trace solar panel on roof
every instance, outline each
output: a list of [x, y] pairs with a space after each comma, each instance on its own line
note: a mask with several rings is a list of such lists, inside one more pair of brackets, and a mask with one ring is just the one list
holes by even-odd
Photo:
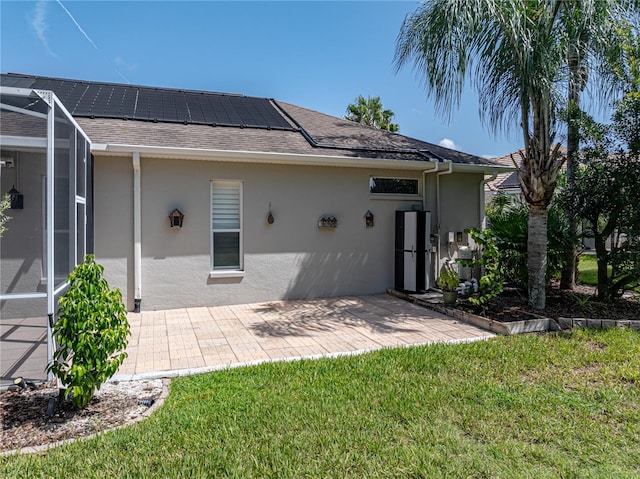
[[52, 90], [65, 106], [74, 116], [91, 117], [124, 118], [142, 120], [237, 126], [251, 126], [261, 128], [293, 129], [285, 119], [274, 107], [268, 99], [207, 92], [186, 92], [179, 90], [155, 88], [127, 85], [90, 82], [11, 74], [1, 74], [0, 81], [3, 86]]

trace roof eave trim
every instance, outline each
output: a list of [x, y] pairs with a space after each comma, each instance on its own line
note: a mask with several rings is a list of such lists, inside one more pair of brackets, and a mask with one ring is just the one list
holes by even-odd
[[477, 173], [482, 172], [485, 174], [492, 174], [496, 173], [498, 174], [510, 172], [515, 171], [514, 167], [505, 166], [497, 165], [475, 164], [471, 164], [453, 163], [453, 171], [460, 173]]
[[[253, 163], [290, 164], [314, 166], [325, 166], [394, 169], [415, 170], [420, 171], [429, 170], [435, 168], [435, 163], [427, 161], [413, 161], [372, 158], [299, 154], [234, 150], [225, 150], [186, 148], [137, 145], [92, 143], [91, 152], [120, 155], [138, 152], [143, 156], [151, 157], [182, 158], [196, 160], [204, 160], [227, 161]], [[474, 171], [478, 171], [477, 167]]]

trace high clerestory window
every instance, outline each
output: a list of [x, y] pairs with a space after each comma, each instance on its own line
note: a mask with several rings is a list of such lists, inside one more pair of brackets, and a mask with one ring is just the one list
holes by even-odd
[[243, 270], [242, 235], [242, 181], [214, 180], [211, 183], [211, 268], [212, 276], [232, 276], [241, 274]]
[[375, 195], [396, 195], [419, 196], [419, 183], [418, 179], [406, 178], [394, 178], [370, 177], [369, 184], [370, 194]]

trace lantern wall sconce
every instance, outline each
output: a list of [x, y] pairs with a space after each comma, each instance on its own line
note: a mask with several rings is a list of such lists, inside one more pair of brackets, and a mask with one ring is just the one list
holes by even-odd
[[365, 220], [366, 227], [369, 228], [374, 226], [374, 217], [373, 213], [369, 210], [368, 209], [364, 216]]
[[176, 227], [181, 228], [183, 225], [184, 214], [183, 214], [177, 209], [175, 209], [169, 214], [170, 226], [172, 228]]
[[8, 193], [10, 202], [10, 209], [23, 209], [23, 195], [19, 191], [15, 189], [14, 185]]

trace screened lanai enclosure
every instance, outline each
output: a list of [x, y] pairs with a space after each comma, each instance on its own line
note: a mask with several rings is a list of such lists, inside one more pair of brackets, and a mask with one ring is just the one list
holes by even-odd
[[0, 176], [2, 197], [8, 196], [9, 206], [4, 212], [7, 217], [0, 240], [0, 348], [1, 384], [5, 385], [20, 376], [27, 380], [46, 380], [45, 368], [54, 351], [50, 331], [55, 318], [59, 298], [66, 291], [68, 274], [92, 248], [91, 159], [89, 139], [52, 92], [1, 86], [0, 91]]

